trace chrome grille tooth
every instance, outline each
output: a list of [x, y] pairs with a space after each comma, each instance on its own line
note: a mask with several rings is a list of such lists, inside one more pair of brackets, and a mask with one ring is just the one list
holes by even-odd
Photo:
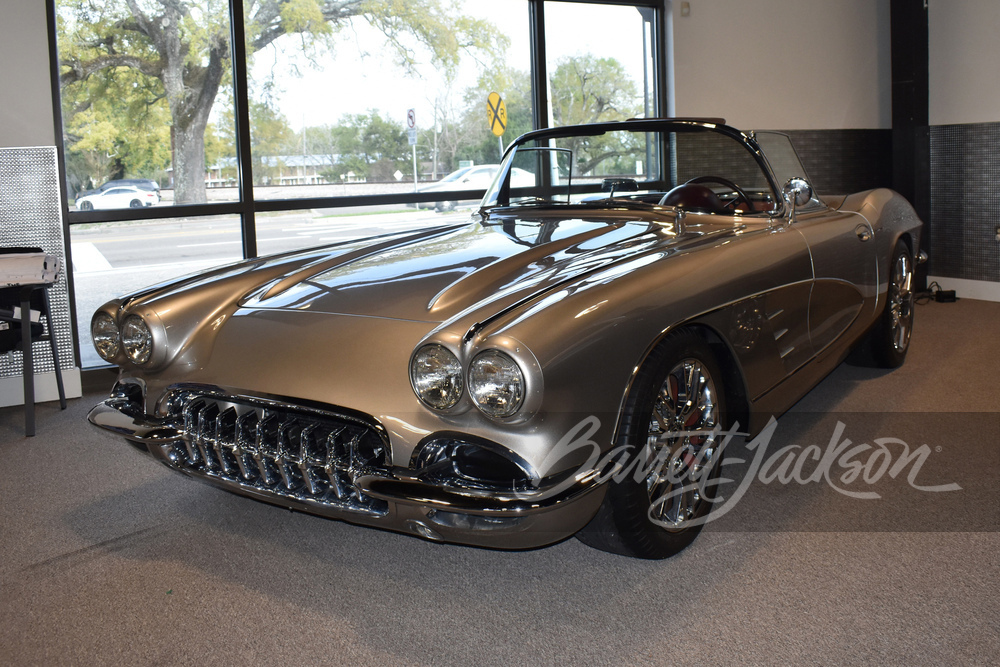
[[303, 429], [300, 439], [300, 462], [311, 467], [322, 467], [326, 461], [327, 455], [326, 442], [330, 431], [318, 424], [314, 423]]
[[361, 500], [362, 495], [355, 485], [355, 481], [359, 474], [364, 468], [364, 462], [361, 458], [359, 453], [358, 446], [360, 442], [360, 433], [353, 433], [347, 444], [347, 450], [349, 454], [347, 474], [351, 484], [352, 495]]
[[345, 429], [341, 428], [336, 430], [331, 431], [327, 436], [325, 444], [325, 455], [323, 463], [324, 469], [328, 471], [335, 470], [338, 466], [339, 457], [338, 456], [338, 435]]
[[351, 494], [351, 487], [344, 479], [343, 473], [338, 470], [328, 471], [328, 477], [331, 483], [330, 488], [336, 498], [342, 501], [348, 499]]
[[348, 468], [349, 463], [339, 436], [346, 430], [346, 426], [333, 431], [327, 436], [326, 443], [327, 456], [323, 466], [331, 485], [331, 490], [338, 500], [345, 500], [351, 493], [342, 479], [342, 472]]
[[370, 462], [369, 458], [363, 455], [361, 448], [363, 433], [359, 432], [352, 435], [349, 445], [351, 456], [351, 468], [354, 470], [359, 470], [368, 466]]
[[309, 494], [314, 496], [321, 495], [324, 491], [318, 477], [314, 472], [312, 467], [315, 463], [311, 450], [311, 446], [315, 441], [316, 432], [319, 430], [319, 424], [313, 423], [302, 429], [299, 438], [298, 466]]
[[356, 486], [356, 479], [372, 470], [370, 453], [364, 446], [364, 431], [352, 429], [351, 438], [348, 446], [351, 453], [349, 476], [354, 496], [358, 502], [365, 503], [367, 499]]
[[276, 475], [273, 471], [275, 454], [274, 439], [274, 428], [278, 419], [266, 411], [256, 426], [255, 451], [254, 456], [260, 475], [261, 481], [268, 487], [274, 486], [277, 481]]
[[277, 433], [277, 454], [275, 462], [287, 490], [291, 491], [299, 487], [299, 478], [296, 474], [297, 467], [297, 453], [299, 448], [295, 443], [300, 436], [300, 429], [297, 423], [291, 419], [286, 419], [279, 425]]
[[215, 419], [214, 454], [218, 460], [222, 474], [229, 477], [233, 472], [234, 468], [236, 440], [236, 411], [234, 407], [229, 407]]
[[198, 415], [200, 411], [207, 403], [203, 400], [199, 399], [190, 402], [186, 405], [183, 411], [184, 426], [186, 437], [183, 438], [185, 445], [189, 464], [197, 464], [201, 459], [196, 443], [198, 436]]
[[276, 459], [278, 455], [277, 446], [277, 433], [280, 426], [280, 420], [279, 416], [269, 411], [265, 410], [262, 415], [258, 425], [257, 444], [257, 453], [262, 456], [272, 460]]
[[235, 428], [234, 454], [242, 477], [245, 481], [252, 482], [256, 479], [256, 470], [252, 455], [255, 450], [255, 439], [257, 415], [255, 410], [250, 410], [237, 417]]
[[216, 419], [219, 413], [219, 408], [217, 403], [212, 402], [206, 405], [198, 412], [197, 419], [197, 434], [196, 443], [207, 470], [211, 470], [215, 467], [216, 462], [214, 458], [211, 454], [215, 444], [214, 429]]

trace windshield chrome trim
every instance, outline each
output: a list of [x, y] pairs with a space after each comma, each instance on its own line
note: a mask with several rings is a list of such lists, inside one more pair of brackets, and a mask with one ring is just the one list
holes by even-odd
[[[578, 136], [597, 136], [611, 132], [688, 132], [711, 131], [725, 135], [742, 144], [757, 162], [765, 177], [779, 209], [768, 212], [773, 215], [781, 216], [785, 214], [785, 206], [779, 185], [772, 168], [760, 146], [751, 134], [728, 125], [721, 119], [700, 119], [678, 118], [674, 119], [637, 119], [580, 125], [562, 126], [531, 131], [522, 135], [508, 145], [494, 181], [486, 191], [479, 208], [481, 214], [486, 215], [492, 208], [517, 206], [508, 202], [501, 204], [498, 200], [504, 189], [510, 190], [509, 179], [514, 156], [521, 147], [530, 142], [544, 142], [550, 140]], [[570, 204], [552, 203], [547, 205], [562, 207]]]

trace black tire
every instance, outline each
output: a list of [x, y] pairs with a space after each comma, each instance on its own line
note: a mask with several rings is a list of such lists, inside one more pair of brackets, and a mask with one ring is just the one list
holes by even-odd
[[[577, 536], [586, 544], [605, 551], [646, 559], [661, 559], [674, 555], [689, 545], [699, 533], [718, 489], [703, 483], [717, 478], [722, 457], [722, 437], [713, 437], [727, 426], [723, 373], [707, 343], [690, 330], [670, 334], [654, 351], [640, 370], [622, 416], [617, 445], [631, 444], [629, 461], [638, 456], [639, 464], [618, 480], [610, 479], [605, 500], [595, 517]], [[683, 437], [661, 438], [658, 433], [686, 431]], [[665, 464], [660, 466], [648, 465], [658, 456]], [[703, 431], [706, 435], [692, 435], [691, 431]]]
[[93, 204], [89, 201], [84, 201], [80, 203], [78, 208], [83, 211], [88, 211], [93, 210]]
[[144, 205], [143, 204], [140, 200], [136, 199], [134, 199], [130, 201], [130, 207], [133, 208], [140, 208]]
[[884, 368], [898, 368], [903, 364], [908, 350], [914, 317], [914, 295], [912, 289], [914, 261], [905, 242], [899, 241], [895, 246], [889, 266], [888, 287], [885, 306], [878, 323], [872, 332], [870, 340], [872, 356], [877, 365]]

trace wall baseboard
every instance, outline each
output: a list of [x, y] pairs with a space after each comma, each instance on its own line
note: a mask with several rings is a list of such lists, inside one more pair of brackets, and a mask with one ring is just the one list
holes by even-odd
[[[24, 401], [23, 380], [21, 375], [0, 378], [0, 407], [23, 405]], [[58, 390], [54, 371], [35, 375], [34, 383], [35, 403], [59, 400]], [[62, 371], [66, 399], [82, 397], [81, 373], [79, 367]]]
[[1000, 302], [1000, 282], [984, 281], [942, 277], [927, 275], [927, 285], [936, 282], [944, 290], [954, 290], [957, 297], [978, 300]]

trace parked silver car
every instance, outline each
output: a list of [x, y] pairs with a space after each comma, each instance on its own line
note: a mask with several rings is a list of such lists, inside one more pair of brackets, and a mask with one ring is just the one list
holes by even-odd
[[[419, 193], [453, 193], [465, 190], [483, 190], [490, 186], [495, 179], [499, 169], [498, 164], [464, 167], [449, 174], [437, 182], [420, 188]], [[423, 209], [433, 208], [438, 211], [453, 211], [460, 205], [460, 200], [447, 200], [449, 201], [421, 202], [416, 207]], [[515, 186], [530, 185], [534, 183], [533, 175], [516, 168], [510, 171], [510, 177]], [[473, 205], [476, 200], [471, 200], [468, 204]]]
[[[100, 355], [121, 368], [115, 390], [90, 415], [91, 422], [121, 436], [172, 469], [238, 493], [294, 509], [445, 541], [502, 548], [540, 547], [576, 534], [593, 546], [638, 557], [661, 558], [677, 552], [694, 540], [713, 501], [703, 483], [718, 473], [724, 431], [758, 432], [772, 415], [783, 413], [860, 344], [883, 366], [898, 366], [906, 355], [913, 323], [912, 280], [921, 223], [906, 200], [886, 189], [829, 197], [817, 196], [786, 135], [741, 132], [717, 120], [639, 120], [535, 131], [513, 141], [478, 210], [468, 222], [331, 245], [242, 262], [111, 301], [94, 314], [91, 332]], [[607, 476], [608, 452], [633, 456], [640, 474]], [[532, 174], [531, 184], [510, 182], [514, 170]]]

